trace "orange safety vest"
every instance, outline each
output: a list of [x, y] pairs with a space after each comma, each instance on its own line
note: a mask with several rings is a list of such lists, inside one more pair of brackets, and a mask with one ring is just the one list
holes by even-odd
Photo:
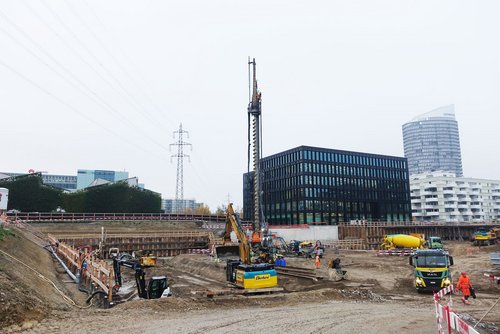
[[470, 280], [468, 276], [460, 276], [460, 277], [457, 283], [456, 287], [461, 290], [464, 296], [469, 296], [471, 295], [470, 290], [471, 285]]

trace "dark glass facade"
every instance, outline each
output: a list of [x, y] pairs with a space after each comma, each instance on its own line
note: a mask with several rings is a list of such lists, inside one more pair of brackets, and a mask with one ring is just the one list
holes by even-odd
[[[410, 194], [408, 168], [406, 158], [302, 146], [261, 159], [262, 161], [262, 202], [267, 222], [272, 225], [285, 225], [323, 222], [330, 225], [355, 220], [382, 221], [409, 221], [411, 217]], [[244, 219], [253, 219], [253, 207], [252, 196], [253, 190], [252, 173], [245, 173], [243, 179], [243, 191]]]

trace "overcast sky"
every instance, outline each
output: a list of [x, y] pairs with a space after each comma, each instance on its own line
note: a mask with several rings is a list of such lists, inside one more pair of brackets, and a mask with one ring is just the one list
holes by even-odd
[[190, 136], [184, 140], [193, 146], [184, 152], [192, 157], [184, 162], [184, 197], [207, 203], [213, 211], [229, 200], [242, 207], [242, 175], [247, 169], [247, 117], [248, 89], [247, 56], [256, 58], [259, 87], [262, 92], [263, 150], [265, 156], [303, 145], [399, 156], [403, 156], [402, 125], [418, 115], [444, 105], [454, 104], [460, 133], [464, 176], [500, 180], [499, 128], [500, 48], [498, 44], [500, 1], [404, 1], [354, 1], [227, 1], [187, 0], [178, 1], [74, 0], [0, 0], [0, 97], [2, 157], [0, 161], [0, 172], [46, 171], [52, 174], [76, 175], [77, 169], [125, 170], [165, 198], [175, 197], [177, 163], [168, 147], [177, 140], [172, 136], [181, 123]]

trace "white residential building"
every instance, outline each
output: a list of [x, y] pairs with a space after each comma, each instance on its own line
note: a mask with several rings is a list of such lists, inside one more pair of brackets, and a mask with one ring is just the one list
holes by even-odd
[[500, 221], [500, 181], [460, 177], [456, 177], [454, 173], [448, 172], [438, 171], [436, 172], [410, 175], [410, 184], [412, 215], [416, 221], [468, 222], [483, 222]]

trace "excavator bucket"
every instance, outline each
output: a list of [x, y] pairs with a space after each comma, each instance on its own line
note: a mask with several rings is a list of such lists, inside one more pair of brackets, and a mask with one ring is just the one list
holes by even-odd
[[239, 246], [229, 245], [227, 246], [217, 246], [215, 249], [217, 258], [224, 258], [222, 259], [231, 258], [238, 258], [240, 257], [239, 250]]

